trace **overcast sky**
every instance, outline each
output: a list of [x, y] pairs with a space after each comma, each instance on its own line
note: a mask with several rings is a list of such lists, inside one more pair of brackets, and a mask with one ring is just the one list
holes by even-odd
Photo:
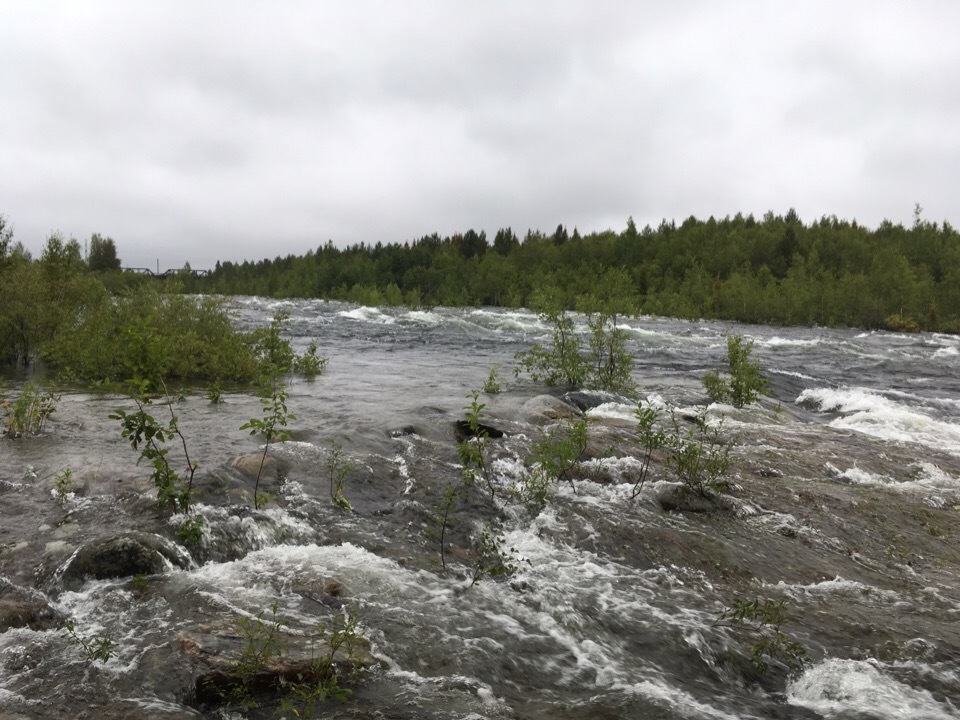
[[520, 236], [528, 229], [622, 230], [631, 214], [639, 226], [674, 219], [797, 210], [805, 223], [830, 213], [874, 227], [883, 219], [909, 224], [916, 202], [929, 220], [960, 222], [960, 2], [782, 2], [775, 0], [708, 2], [425, 2], [143, 1], [0, 2], [0, 211], [36, 257], [52, 230], [83, 241], [95, 232], [114, 238], [125, 265], [175, 267], [303, 253], [332, 239], [335, 244], [404, 242], [426, 234], [512, 227]]

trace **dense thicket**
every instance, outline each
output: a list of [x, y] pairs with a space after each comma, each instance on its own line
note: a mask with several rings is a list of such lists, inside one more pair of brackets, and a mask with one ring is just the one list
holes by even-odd
[[156, 337], [154, 363], [165, 378], [242, 379], [255, 377], [260, 370], [262, 333], [237, 333], [218, 300], [181, 295], [177, 286], [109, 269], [118, 267], [113, 241], [95, 236], [90, 255], [84, 259], [78, 242], [54, 234], [48, 239], [40, 258], [35, 260], [20, 244], [12, 242], [12, 233], [4, 217], [0, 219], [0, 366], [27, 366], [40, 358], [66, 379], [90, 382], [108, 382], [128, 377], [138, 359], [130, 354], [136, 350], [131, 334], [149, 334]]
[[567, 309], [581, 307], [583, 297], [596, 296], [599, 288], [616, 286], [618, 310], [690, 318], [711, 318], [794, 325], [834, 325], [960, 332], [960, 236], [950, 225], [923, 221], [918, 210], [912, 227], [885, 222], [873, 230], [830, 216], [805, 225], [792, 210], [784, 216], [768, 213], [760, 220], [740, 214], [720, 220], [689, 218], [678, 225], [671, 221], [638, 230], [631, 218], [622, 232], [570, 233], [561, 225], [552, 235], [530, 230], [521, 241], [509, 227], [499, 230], [490, 243], [485, 233], [472, 231], [443, 238], [435, 234], [402, 244], [357, 245], [340, 250], [330, 242], [307, 254], [257, 262], [219, 263], [208, 278], [188, 280], [185, 288], [195, 292], [340, 299], [369, 304], [527, 306], [536, 289], [555, 288]]

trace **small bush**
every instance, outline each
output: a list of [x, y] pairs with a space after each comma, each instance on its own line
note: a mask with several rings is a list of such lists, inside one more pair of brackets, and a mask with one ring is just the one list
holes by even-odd
[[730, 402], [734, 407], [741, 408], [758, 400], [766, 391], [768, 380], [762, 376], [760, 363], [751, 359], [754, 343], [750, 341], [746, 343], [741, 336], [735, 335], [727, 338], [727, 343], [729, 374], [721, 374], [715, 371], [708, 372], [702, 380], [704, 386], [711, 400], [715, 402]]
[[47, 419], [55, 410], [59, 397], [49, 390], [45, 390], [34, 382], [30, 382], [25, 385], [20, 394], [15, 400], [4, 400], [0, 405], [5, 414], [5, 434], [10, 438], [20, 438], [39, 435], [42, 431]]

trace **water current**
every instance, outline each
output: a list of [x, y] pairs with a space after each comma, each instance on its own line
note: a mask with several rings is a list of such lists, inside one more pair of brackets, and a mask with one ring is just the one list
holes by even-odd
[[[231, 460], [263, 448], [239, 426], [261, 411], [258, 399], [239, 388], [226, 388], [223, 404], [210, 404], [201, 388], [187, 388], [175, 407], [198, 472], [204, 535], [197, 547], [176, 547], [176, 521], [157, 514], [148, 470], [139, 466], [109, 412], [129, 403], [117, 395], [66, 389], [41, 437], [0, 441], [0, 718], [270, 718], [285, 714], [269, 697], [252, 708], [204, 703], [197, 699], [197, 637], [238, 635], [237, 623], [275, 605], [291, 641], [345, 609], [355, 609], [369, 645], [372, 668], [350, 681], [350, 698], [323, 704], [318, 718], [536, 718], [726, 718], [935, 719], [960, 717], [960, 338], [946, 335], [756, 326], [644, 317], [622, 319], [640, 398], [688, 410], [709, 404], [699, 378], [724, 364], [728, 334], [746, 336], [770, 381], [771, 395], [750, 408], [708, 407], [732, 442], [730, 505], [708, 512], [667, 511], [658, 500], [672, 479], [659, 463], [639, 498], [630, 498], [639, 461], [629, 451], [633, 404], [624, 398], [600, 398], [588, 412], [592, 445], [610, 447], [538, 512], [510, 498], [509, 489], [530, 470], [529, 446], [541, 431], [525, 403], [549, 390], [513, 372], [515, 353], [550, 340], [550, 329], [528, 311], [370, 308], [337, 303], [234, 298], [230, 305], [239, 328], [265, 325], [276, 310], [290, 311], [290, 336], [299, 351], [315, 340], [330, 364], [317, 380], [289, 379], [292, 438], [271, 450], [280, 468], [264, 482], [274, 500], [258, 511]], [[454, 422], [462, 417], [467, 393], [482, 387], [492, 367], [499, 367], [501, 394], [480, 396], [491, 424], [506, 434], [489, 445], [497, 498], [459, 508], [444, 569], [428, 529], [446, 488], [458, 475]], [[774, 659], [763, 676], [748, 662], [756, 632], [716, 621], [736, 599], [781, 599], [790, 618], [781, 631], [805, 646], [809, 658], [798, 671]], [[145, 579], [72, 576], [80, 546], [130, 532], [165, 536], [165, 566]], [[491, 513], [520, 560], [516, 574], [469, 585], [475, 539]], [[352, 465], [343, 490], [353, 510], [340, 510], [330, 502], [328, 462], [335, 442]], [[51, 622], [10, 620], [13, 597], [43, 608]], [[109, 660], [90, 660], [80, 644], [107, 637], [116, 644]], [[75, 486], [62, 504], [54, 494], [55, 477], [69, 466]], [[14, 395], [24, 380], [11, 379], [6, 392]]]

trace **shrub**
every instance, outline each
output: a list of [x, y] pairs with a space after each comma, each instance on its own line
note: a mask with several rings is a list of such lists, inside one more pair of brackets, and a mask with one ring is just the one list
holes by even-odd
[[566, 480], [575, 491], [572, 473], [579, 464], [587, 443], [587, 420], [581, 419], [556, 425], [545, 433], [531, 447], [532, 468], [523, 481], [520, 490], [521, 498], [536, 508], [543, 508], [551, 497], [555, 485]]
[[799, 670], [807, 660], [807, 652], [803, 645], [793, 640], [781, 631], [781, 626], [789, 621], [785, 608], [786, 600], [752, 600], [748, 601], [737, 598], [733, 602], [733, 607], [722, 610], [713, 626], [738, 628], [754, 634], [755, 640], [750, 646], [751, 652], [750, 661], [761, 675], [768, 670], [767, 658], [783, 661], [791, 670]]
[[55, 410], [59, 397], [49, 390], [44, 390], [36, 382], [28, 382], [15, 400], [4, 400], [0, 405], [5, 414], [5, 434], [10, 438], [18, 438], [39, 435], [42, 431], [47, 419]]
[[761, 395], [765, 394], [768, 382], [761, 374], [760, 363], [751, 359], [754, 342], [745, 342], [741, 336], [735, 335], [727, 338], [727, 347], [729, 374], [725, 375], [712, 371], [708, 372], [702, 380], [710, 399], [715, 402], [729, 402], [737, 408], [741, 408], [758, 400]]
[[709, 490], [724, 492], [728, 489], [728, 484], [724, 478], [729, 468], [731, 447], [721, 439], [722, 420], [712, 424], [708, 423], [705, 411], [699, 414], [687, 428], [682, 429], [675, 411], [672, 416], [673, 434], [666, 436], [665, 445], [668, 450], [668, 458], [677, 477], [687, 488], [705, 496]]
[[553, 338], [551, 348], [547, 348], [537, 345], [516, 355], [518, 365], [515, 371], [518, 376], [523, 371], [528, 372], [534, 381], [543, 382], [552, 386], [566, 385], [578, 387], [582, 385], [586, 377], [586, 364], [580, 352], [580, 341], [576, 338], [573, 319], [563, 310], [556, 293], [541, 292], [534, 295], [531, 304], [537, 311], [539, 319], [552, 327]]
[[277, 441], [282, 442], [289, 438], [289, 432], [285, 429], [290, 420], [295, 420], [296, 416], [288, 411], [286, 386], [281, 377], [282, 368], [278, 366], [270, 366], [272, 371], [260, 376], [257, 383], [263, 414], [258, 418], [252, 418], [240, 427], [241, 430], [249, 430], [251, 435], [261, 434], [265, 441], [260, 463], [254, 486], [254, 508], [259, 509], [268, 504], [270, 496], [259, 493], [259, 484], [270, 444]]

